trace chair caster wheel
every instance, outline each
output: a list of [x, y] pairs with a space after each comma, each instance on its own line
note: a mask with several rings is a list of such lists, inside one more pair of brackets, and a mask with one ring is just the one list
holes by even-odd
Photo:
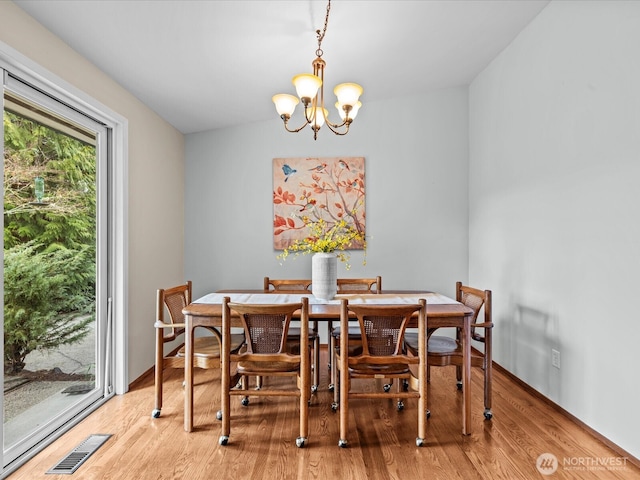
[[335, 402], [334, 401], [331, 405], [331, 408], [333, 412], [336, 412], [338, 408], [338, 404]]
[[422, 447], [424, 444], [424, 440], [425, 439], [417, 437], [419, 438], [416, 438], [416, 446], [418, 447]]
[[338, 446], [341, 448], [346, 448], [347, 446], [347, 441], [342, 439], [340, 439], [338, 443]]
[[154, 409], [151, 414], [152, 418], [159, 418], [161, 413], [161, 410], [159, 409]]
[[391, 390], [391, 384], [385, 384], [383, 387], [384, 392], [388, 392], [387, 393]]
[[427, 410], [426, 413], [426, 418], [429, 419], [431, 415], [431, 414], [430, 410]]
[[303, 448], [306, 444], [306, 438], [304, 437], [298, 437], [296, 440], [296, 446], [299, 448]]
[[403, 383], [403, 389], [405, 392], [409, 391], [409, 382], [406, 380], [404, 380]]
[[485, 409], [484, 414], [485, 419], [487, 420], [491, 420], [493, 415], [490, 409]]
[[217, 411], [216, 415], [216, 419], [218, 420], [222, 420], [223, 416], [222, 411], [220, 410], [218, 411]]
[[243, 397], [241, 400], [241, 405], [246, 407], [247, 406], [249, 405], [249, 398], [247, 397]]
[[456, 386], [457, 388], [457, 390], [462, 391], [462, 388], [463, 386], [461, 382], [457, 382]]
[[329, 384], [328, 389], [331, 392], [333, 392], [335, 387], [334, 384]]
[[219, 440], [219, 444], [222, 446], [226, 446], [228, 443], [229, 436], [220, 436]]
[[397, 409], [398, 411], [402, 411], [404, 408], [404, 403], [401, 401], [400, 400], [397, 404]]
[[312, 394], [313, 394], [317, 393], [318, 387], [317, 385], [312, 385], [311, 390]]

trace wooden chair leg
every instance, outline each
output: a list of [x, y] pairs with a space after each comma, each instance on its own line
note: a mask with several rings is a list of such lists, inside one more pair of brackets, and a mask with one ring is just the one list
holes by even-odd
[[155, 395], [154, 409], [152, 412], [152, 418], [158, 418], [161, 412], [163, 401], [163, 373], [162, 364], [158, 365], [156, 363], [155, 370], [155, 376], [154, 397]]
[[317, 391], [320, 381], [320, 340], [319, 335], [316, 335], [313, 345], [313, 383], [310, 390], [314, 393]]
[[[296, 445], [300, 448], [305, 446], [309, 432], [309, 425], [308, 421], [309, 413], [309, 403], [311, 395], [311, 366], [310, 361], [312, 352], [309, 351], [308, 333], [304, 327], [301, 334], [300, 371], [298, 376], [299, 388], [298, 392], [300, 401], [300, 434], [296, 441]], [[305, 336], [307, 340], [301, 341]]]
[[330, 374], [330, 378], [329, 389], [330, 391], [334, 389], [337, 381], [337, 374], [336, 370], [337, 370], [335, 363], [335, 355], [336, 341], [334, 337], [330, 333], [329, 340], [329, 352], [328, 354], [330, 362], [329, 364]]
[[337, 411], [340, 401], [340, 383], [338, 380], [339, 371], [336, 364], [337, 360], [336, 351], [334, 347], [329, 354], [332, 359], [331, 382], [333, 389], [333, 402], [331, 407], [334, 412]]
[[163, 348], [162, 333], [157, 331], [156, 343], [155, 362], [155, 379], [154, 390], [155, 402], [154, 409], [152, 412], [152, 417], [157, 418], [160, 416], [163, 403], [163, 389], [164, 359]]
[[403, 379], [397, 378], [398, 379], [390, 378], [389, 381], [389, 388], [391, 388], [395, 382], [396, 386], [396, 391], [398, 395], [398, 398], [396, 399], [396, 403], [398, 411], [400, 411], [404, 409], [404, 403], [402, 398], [400, 397], [401, 391], [403, 387]]
[[[328, 342], [330, 350], [331, 350], [332, 328], [333, 330], [332, 324], [333, 322], [329, 320], [327, 323]], [[328, 357], [328, 370], [331, 371], [332, 367], [332, 363], [333, 359], [331, 353], [330, 353]]]
[[484, 416], [486, 420], [492, 419], [492, 413], [491, 409], [492, 403], [492, 364], [490, 358], [485, 360], [484, 375], [484, 403], [485, 407]]
[[419, 389], [418, 410], [418, 437], [416, 441], [418, 446], [422, 446], [422, 442], [426, 439], [427, 431], [427, 425], [426, 421], [429, 415], [429, 412], [427, 406], [427, 399], [428, 395], [427, 391], [428, 387], [426, 384], [426, 374], [419, 381]]
[[299, 448], [305, 446], [308, 436], [309, 399], [310, 397], [310, 388], [308, 375], [303, 375], [301, 379], [299, 376], [300, 388], [300, 435], [296, 440], [296, 444]]
[[[340, 431], [339, 446], [345, 448], [348, 443], [347, 439], [348, 433], [348, 399], [350, 388], [350, 383], [348, 370], [340, 369], [340, 379], [336, 389], [338, 389], [340, 394]], [[334, 362], [337, 360], [334, 357]]]
[[221, 421], [221, 435], [219, 441], [219, 445], [226, 445], [230, 434], [230, 394], [229, 392], [231, 387], [230, 370], [230, 363], [223, 361], [221, 376], [221, 408], [220, 413], [218, 416]]

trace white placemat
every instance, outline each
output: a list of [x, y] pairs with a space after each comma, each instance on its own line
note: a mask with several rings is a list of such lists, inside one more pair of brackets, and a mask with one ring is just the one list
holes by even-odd
[[358, 294], [338, 295], [332, 300], [320, 300], [309, 294], [252, 293], [212, 293], [205, 295], [194, 301], [194, 303], [217, 304], [222, 304], [223, 297], [229, 297], [232, 302], [258, 304], [285, 303], [298, 303], [303, 296], [309, 298], [309, 304], [339, 304], [342, 298], [348, 299], [349, 303], [359, 304], [363, 303], [374, 304], [417, 304], [419, 299], [424, 298], [428, 304], [454, 304], [459, 303], [454, 300], [441, 294], [430, 292], [423, 293], [397, 294]]

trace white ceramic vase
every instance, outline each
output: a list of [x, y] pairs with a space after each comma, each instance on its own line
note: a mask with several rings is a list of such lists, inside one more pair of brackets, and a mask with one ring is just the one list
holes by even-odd
[[337, 257], [335, 253], [315, 253], [312, 258], [312, 292], [315, 297], [320, 300], [330, 300], [334, 298], [337, 292]]

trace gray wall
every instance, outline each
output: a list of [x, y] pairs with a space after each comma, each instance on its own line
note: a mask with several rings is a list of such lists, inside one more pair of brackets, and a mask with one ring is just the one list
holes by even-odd
[[367, 265], [363, 266], [361, 252], [353, 252], [350, 272], [339, 266], [339, 276], [357, 277], [382, 275], [384, 288], [431, 289], [454, 295], [455, 280], [467, 280], [468, 213], [467, 185], [468, 163], [468, 101], [466, 88], [454, 88], [413, 97], [370, 103], [363, 97], [364, 105], [347, 136], [338, 137], [323, 128], [315, 142], [310, 129], [296, 134], [286, 133], [274, 109], [274, 120], [240, 127], [186, 136], [185, 235], [185, 275], [194, 282], [194, 296], [222, 288], [262, 288], [262, 278], [266, 275], [276, 278], [311, 278], [311, 258], [307, 256], [289, 259], [281, 265], [273, 248], [272, 158], [279, 157], [322, 156], [364, 156], [366, 169]]
[[[640, 320], [635, 305], [640, 267], [640, 188], [640, 2], [552, 2], [470, 86], [470, 282], [494, 289], [495, 360], [590, 426], [635, 456], [640, 458], [640, 384], [638, 380]], [[560, 370], [551, 366], [551, 349], [560, 351]]]

